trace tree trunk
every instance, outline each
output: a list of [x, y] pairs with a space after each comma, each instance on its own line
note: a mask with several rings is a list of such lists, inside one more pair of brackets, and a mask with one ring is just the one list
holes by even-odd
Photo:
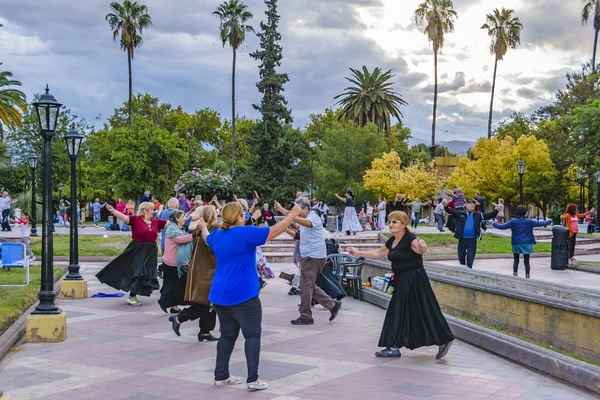
[[490, 108], [489, 112], [488, 129], [488, 139], [491, 139], [491, 128], [492, 124], [493, 106], [494, 97], [495, 89], [496, 78], [497, 70], [498, 58], [497, 55], [495, 58], [495, 62], [493, 76], [493, 80], [491, 92]]
[[435, 150], [436, 146], [435, 139], [436, 119], [437, 107], [438, 82], [438, 56], [437, 51], [434, 51], [434, 93], [433, 108], [432, 131], [431, 159], [435, 158]]
[[232, 177], [235, 177], [236, 167], [236, 149], [237, 145], [236, 130], [236, 125], [235, 102], [235, 78], [236, 56], [236, 49], [237, 48], [233, 47], [233, 52], [232, 75]]
[[0, 124], [0, 142], [4, 143], [4, 132], [3, 127], [1, 122]]
[[592, 71], [594, 74], [596, 67], [596, 54], [598, 38], [599, 31], [599, 27], [595, 26], [595, 32], [593, 48], [592, 61]]
[[128, 49], [127, 53], [128, 59], [128, 76], [129, 80], [128, 107], [128, 125], [131, 130], [132, 108], [132, 68], [131, 57], [132, 55], [130, 50]]

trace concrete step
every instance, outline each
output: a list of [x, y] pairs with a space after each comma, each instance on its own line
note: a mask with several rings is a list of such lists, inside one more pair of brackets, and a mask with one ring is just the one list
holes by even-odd
[[[333, 239], [342, 244], [351, 245], [362, 243], [379, 243], [379, 242], [376, 236], [371, 237], [349, 236], [334, 236]], [[287, 239], [275, 239], [267, 242], [266, 245], [277, 244], [295, 245], [295, 240], [285, 238]]]
[[[275, 252], [273, 253], [282, 252], [289, 253], [293, 254], [295, 246], [294, 244], [272, 244], [270, 243], [265, 245], [261, 246], [261, 248], [265, 253], [270, 252]], [[347, 247], [355, 247], [360, 250], [372, 250], [377, 249], [382, 245], [379, 243], [340, 243], [342, 248]]]

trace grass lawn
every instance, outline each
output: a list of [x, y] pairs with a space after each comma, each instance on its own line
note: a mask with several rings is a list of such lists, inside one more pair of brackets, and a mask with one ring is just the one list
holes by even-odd
[[[18, 287], [0, 287], [0, 334], [4, 333], [23, 313], [37, 301], [37, 294], [40, 287], [41, 277], [40, 266], [30, 267], [30, 282], [28, 286]], [[20, 284], [24, 282], [24, 270], [20, 268], [11, 268], [10, 271], [0, 269], [0, 284]], [[53, 272], [62, 271], [62, 267], [55, 267]]]
[[[104, 238], [100, 235], [81, 235], [79, 238], [79, 256], [119, 256], [131, 241], [131, 236], [111, 236]], [[53, 240], [54, 256], [69, 256], [69, 235], [53, 235]], [[31, 246], [33, 251], [37, 256], [41, 256], [41, 238], [31, 238]]]
[[[447, 254], [456, 251], [458, 241], [454, 238], [452, 234], [419, 234], [418, 237], [424, 239], [427, 243], [429, 250], [428, 255]], [[482, 240], [478, 241], [477, 250], [477, 254], [512, 254], [511, 238], [507, 237], [500, 237], [484, 234]], [[539, 243], [534, 246], [534, 252], [551, 252], [551, 243]]]

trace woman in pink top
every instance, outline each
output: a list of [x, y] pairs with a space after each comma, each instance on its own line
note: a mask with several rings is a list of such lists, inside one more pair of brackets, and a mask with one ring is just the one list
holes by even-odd
[[165, 249], [162, 259], [162, 264], [159, 268], [163, 271], [163, 284], [160, 291], [161, 295], [158, 303], [162, 310], [167, 314], [167, 308], [171, 307], [171, 313], [175, 314], [180, 311], [178, 306], [184, 303], [184, 298], [186, 283], [186, 273], [191, 259], [193, 243], [193, 234], [186, 234], [182, 231], [186, 218], [185, 214], [180, 210], [174, 210], [169, 216], [169, 224], [166, 232]]
[[584, 218], [591, 213], [595, 212], [595, 208], [592, 208], [590, 211], [580, 214], [576, 212], [577, 208], [578, 207], [574, 204], [567, 205], [565, 214], [560, 218], [566, 221], [566, 226], [569, 231], [569, 243], [570, 261], [577, 261], [574, 257], [574, 253], [576, 241], [576, 237], [578, 232], [578, 228], [579, 220]]

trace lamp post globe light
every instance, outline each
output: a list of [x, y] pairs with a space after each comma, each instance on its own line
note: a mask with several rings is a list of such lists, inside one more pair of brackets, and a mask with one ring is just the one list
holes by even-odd
[[63, 183], [59, 183], [58, 186], [59, 193], [59, 197], [58, 201], [62, 200], [62, 191], [64, 186]]
[[523, 205], [523, 177], [525, 170], [525, 166], [526, 166], [525, 162], [522, 161], [524, 160], [520, 160], [517, 164], [517, 169], [520, 179], [519, 191], [520, 195], [520, 205]]
[[31, 153], [28, 157], [28, 163], [32, 171], [32, 191], [31, 214], [31, 237], [38, 237], [37, 230], [36, 221], [37, 217], [36, 213], [37, 209], [36, 197], [35, 186], [36, 181], [35, 176], [35, 169], [37, 168], [37, 164], [39, 159], [35, 153]]
[[41, 286], [38, 294], [39, 302], [32, 314], [59, 314], [62, 312], [55, 303], [55, 299], [53, 269], [53, 245], [52, 222], [53, 207], [52, 196], [52, 140], [55, 135], [55, 131], [60, 111], [61, 104], [49, 93], [49, 87], [46, 86], [45, 93], [40, 96], [39, 100], [33, 103], [36, 113], [44, 141], [43, 164], [43, 202], [42, 225], [42, 247]]
[[598, 170], [595, 175], [597, 182], [597, 203], [595, 219], [595, 227], [594, 232], [596, 233], [600, 233], [600, 220], [599, 216], [600, 208], [600, 170]]
[[70, 211], [70, 217], [71, 221], [70, 228], [70, 262], [68, 268], [68, 273], [64, 280], [81, 280], [83, 279], [79, 272], [80, 268], [78, 261], [78, 222], [77, 211], [76, 172], [76, 163], [83, 138], [74, 128], [72, 125], [72, 128], [64, 138], [70, 160], [71, 160], [71, 182], [70, 186], [71, 190]]

